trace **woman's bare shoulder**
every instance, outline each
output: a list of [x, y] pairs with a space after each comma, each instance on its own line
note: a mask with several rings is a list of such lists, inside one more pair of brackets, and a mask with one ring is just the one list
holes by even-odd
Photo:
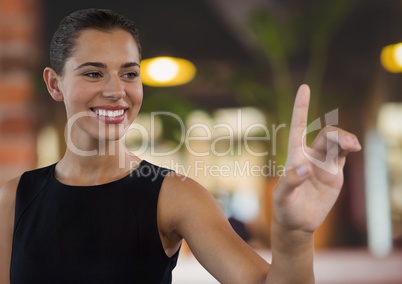
[[11, 180], [1, 187], [0, 188], [0, 211], [5, 210], [12, 208], [14, 208], [15, 202], [16, 193], [19, 181], [20, 181], [21, 176], [17, 176]]
[[165, 179], [162, 186], [158, 210], [163, 219], [163, 224], [167, 225], [166, 230], [172, 230], [185, 239], [194, 234], [198, 233], [204, 229], [209, 231], [213, 227], [221, 229], [229, 224], [225, 215], [212, 193], [195, 180], [189, 177], [176, 174], [170, 174]]
[[8, 181], [4, 186], [0, 187], [0, 251], [0, 283], [10, 283], [9, 275], [11, 259], [12, 243], [13, 230], [14, 220], [14, 213], [16, 193], [18, 185], [20, 178], [20, 176]]
[[166, 176], [162, 186], [162, 192], [177, 201], [186, 201], [186, 203], [190, 202], [194, 197], [196, 202], [200, 195], [204, 196], [208, 199], [213, 198], [211, 193], [203, 186], [195, 180], [190, 177], [186, 176], [173, 172]]
[[165, 216], [169, 224], [174, 226], [174, 224], [184, 218], [190, 218], [195, 215], [193, 212], [202, 207], [204, 211], [213, 208], [212, 210], [218, 210], [217, 205], [211, 193], [199, 183], [192, 178], [172, 172], [165, 177], [161, 190], [159, 200], [159, 209], [163, 210]]

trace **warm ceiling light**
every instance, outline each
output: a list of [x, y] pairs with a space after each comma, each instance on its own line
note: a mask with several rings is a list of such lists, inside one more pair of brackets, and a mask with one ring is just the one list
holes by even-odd
[[398, 44], [389, 45], [383, 48], [381, 54], [381, 62], [383, 66], [386, 70], [390, 72], [397, 73], [402, 72], [402, 43], [398, 43]]
[[172, 57], [156, 57], [142, 60], [141, 65], [141, 72], [142, 82], [147, 85], [160, 87], [181, 85], [190, 82], [194, 77], [196, 73], [196, 69], [194, 65], [189, 61], [184, 59]]

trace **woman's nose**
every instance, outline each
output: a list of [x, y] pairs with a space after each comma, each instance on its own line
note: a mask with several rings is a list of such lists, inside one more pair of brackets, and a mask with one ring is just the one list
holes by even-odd
[[125, 93], [124, 84], [121, 80], [119, 76], [115, 75], [117, 76], [110, 76], [105, 85], [105, 87], [102, 95], [106, 98], [117, 100], [122, 98], [126, 95]]

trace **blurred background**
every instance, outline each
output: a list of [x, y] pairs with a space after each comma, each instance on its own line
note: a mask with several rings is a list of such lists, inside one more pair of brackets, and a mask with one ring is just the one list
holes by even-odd
[[[309, 119], [328, 123], [328, 113], [336, 114], [334, 124], [356, 134], [363, 146], [363, 151], [349, 156], [345, 169], [345, 183], [339, 201], [315, 236], [317, 283], [402, 283], [402, 76], [402, 50], [398, 45], [402, 40], [402, 0], [354, 0], [321, 1], [315, 0], [197, 0], [99, 1], [0, 0], [0, 185], [27, 170], [57, 162], [65, 150], [64, 135], [65, 117], [64, 106], [54, 102], [48, 94], [42, 79], [42, 70], [48, 63], [48, 44], [61, 18], [78, 9], [95, 7], [113, 9], [134, 20], [139, 28], [144, 59], [163, 56], [187, 59], [196, 69], [195, 77], [187, 83], [174, 86], [151, 86], [144, 83], [144, 101], [141, 113], [125, 141], [128, 147], [143, 158], [157, 164], [167, 166], [192, 177], [208, 188], [217, 199], [238, 233], [265, 257], [269, 259], [269, 222], [272, 215], [271, 194], [285, 160], [288, 129], [294, 96], [299, 84], [310, 84], [312, 97]], [[209, 276], [194, 260], [189, 249], [184, 245], [175, 275], [176, 283], [214, 283]], [[168, 112], [177, 115], [194, 137], [206, 137], [211, 130], [211, 139], [194, 139], [180, 146], [183, 131], [179, 120], [171, 115], [156, 119], [151, 112]], [[153, 122], [154, 130], [147, 139], [148, 147], [143, 148], [144, 135], [140, 135], [141, 126], [148, 130]], [[252, 166], [265, 172], [250, 174]], [[309, 142], [317, 132], [313, 131], [308, 137]], [[168, 156], [154, 154], [172, 151]], [[200, 171], [198, 165], [209, 170]], [[261, 125], [266, 125], [270, 136]]]

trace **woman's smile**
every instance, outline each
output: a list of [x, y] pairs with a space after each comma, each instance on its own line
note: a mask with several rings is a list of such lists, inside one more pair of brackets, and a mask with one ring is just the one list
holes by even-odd
[[128, 107], [119, 105], [117, 106], [110, 105], [108, 106], [100, 106], [92, 108], [91, 107], [91, 111], [95, 113], [97, 119], [107, 124], [119, 124], [123, 123], [125, 118], [126, 118], [126, 113], [128, 109]]

